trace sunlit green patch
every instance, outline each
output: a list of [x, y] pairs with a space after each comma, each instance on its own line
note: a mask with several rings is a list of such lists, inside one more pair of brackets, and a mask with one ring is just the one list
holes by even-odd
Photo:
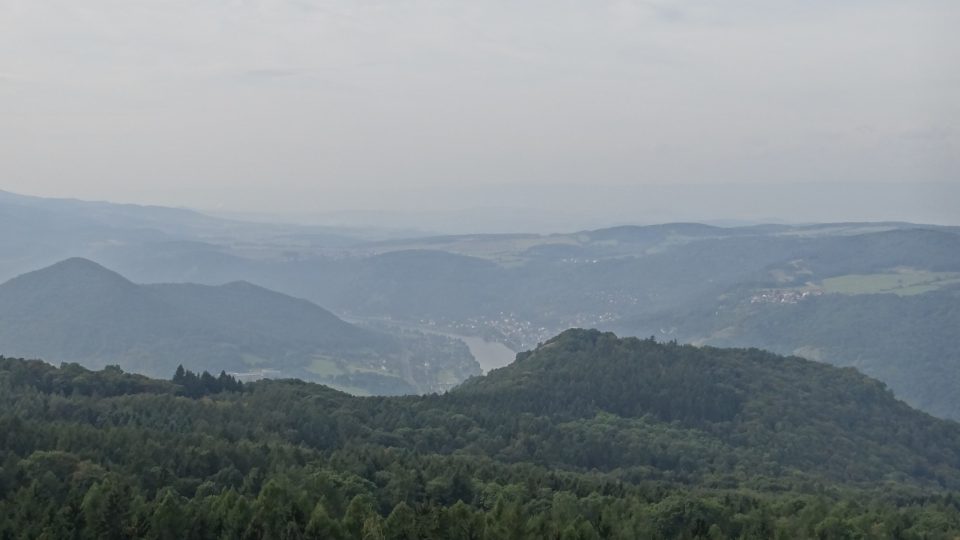
[[933, 291], [945, 286], [960, 283], [960, 273], [940, 272], [931, 272], [923, 270], [909, 269], [904, 269], [893, 272], [862, 275], [858, 274], [845, 275], [826, 279], [822, 281], [822, 288], [824, 292], [852, 295], [863, 294], [876, 294], [889, 293], [905, 296], [920, 294]]
[[325, 357], [315, 357], [306, 369], [310, 372], [322, 377], [332, 377], [344, 373], [344, 372], [333, 359]]

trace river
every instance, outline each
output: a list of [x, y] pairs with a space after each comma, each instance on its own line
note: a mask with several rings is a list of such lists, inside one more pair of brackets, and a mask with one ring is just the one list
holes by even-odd
[[[389, 321], [391, 325], [403, 328], [411, 329], [426, 333], [445, 336], [463, 341], [479, 364], [484, 374], [492, 370], [507, 366], [515, 360], [517, 353], [500, 342], [491, 341], [475, 336], [467, 336], [415, 325], [399, 323], [395, 321]], [[345, 321], [356, 324], [365, 322], [363, 318], [341, 316]], [[375, 322], [378, 319], [370, 319]]]
[[508, 365], [514, 361], [517, 353], [499, 342], [488, 341], [482, 338], [474, 336], [466, 336], [444, 333], [443, 335], [463, 341], [468, 347], [473, 355], [480, 365], [484, 373]]

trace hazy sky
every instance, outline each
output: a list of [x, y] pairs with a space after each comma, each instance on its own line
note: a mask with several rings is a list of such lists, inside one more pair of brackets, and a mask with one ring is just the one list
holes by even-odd
[[572, 1], [172, 0], [0, 0], [0, 188], [22, 193], [182, 205], [230, 210], [303, 213], [391, 207], [435, 210], [430, 191], [495, 194], [502, 186], [603, 185], [846, 182], [960, 182], [960, 2], [953, 0], [730, 0]]

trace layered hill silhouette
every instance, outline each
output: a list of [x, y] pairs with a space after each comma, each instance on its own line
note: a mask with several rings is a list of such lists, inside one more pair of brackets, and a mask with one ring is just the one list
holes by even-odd
[[350, 324], [317, 305], [244, 282], [215, 286], [187, 284], [138, 285], [91, 261], [75, 257], [0, 284], [0, 350], [9, 355], [46, 358], [79, 363], [96, 368], [115, 363], [126, 370], [156, 376], [166, 376], [180, 364], [195, 370], [242, 372], [269, 370], [273, 376], [297, 377], [322, 381], [344, 388], [371, 393], [411, 393], [442, 389], [480, 371], [464, 346], [442, 338], [419, 335], [400, 337]]
[[[75, 255], [96, 260], [138, 283], [185, 282], [214, 285], [243, 280], [320, 305], [357, 321], [389, 321], [414, 329], [483, 337], [517, 351], [528, 349], [570, 327], [593, 327], [628, 335], [726, 347], [755, 347], [857, 369], [882, 381], [910, 405], [944, 418], [960, 419], [960, 337], [960, 227], [884, 222], [719, 227], [693, 223], [630, 226], [552, 234], [479, 234], [410, 238], [387, 235], [374, 241], [358, 231], [229, 221], [178, 209], [27, 197], [0, 192], [0, 281]], [[326, 377], [346, 374], [322, 359], [311, 367]], [[382, 366], [367, 365], [371, 371], [349, 375], [373, 380]], [[459, 378], [444, 376], [440, 390]], [[255, 362], [263, 355], [254, 352], [247, 360]]]

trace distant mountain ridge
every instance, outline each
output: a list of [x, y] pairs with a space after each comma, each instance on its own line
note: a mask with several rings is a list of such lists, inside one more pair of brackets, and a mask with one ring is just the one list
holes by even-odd
[[206, 260], [230, 258], [231, 248], [243, 245], [247, 255], [254, 254], [268, 245], [270, 254], [280, 253], [305, 242], [317, 246], [340, 246], [354, 242], [346, 230], [324, 227], [253, 223], [210, 216], [193, 210], [167, 207], [25, 196], [0, 190], [0, 280], [6, 280], [26, 272], [72, 257], [93, 258], [130, 273], [116, 263], [167, 257], [184, 254]]
[[[476, 361], [455, 342], [434, 337], [403, 338], [352, 325], [316, 305], [240, 281], [217, 287], [191, 284], [138, 285], [88, 259], [72, 258], [41, 270], [25, 274], [0, 285], [0, 348], [4, 354], [79, 362], [94, 367], [118, 363], [123, 369], [156, 376], [168, 376], [180, 363], [196, 370], [241, 372], [269, 369], [284, 374], [374, 393], [409, 393], [438, 390], [479, 371]], [[423, 362], [435, 364], [436, 370], [424, 369]], [[435, 372], [444, 371], [439, 380]]]
[[[881, 380], [912, 405], [943, 417], [959, 419], [960, 358], [952, 325], [960, 319], [960, 299], [955, 281], [960, 279], [960, 227], [914, 224], [894, 221], [751, 225], [728, 227], [691, 223], [632, 225], [549, 234], [467, 234], [373, 241], [318, 228], [241, 223], [163, 212], [160, 221], [151, 208], [16, 197], [0, 197], [0, 280], [74, 256], [91, 257], [139, 283], [188, 282], [209, 285], [245, 280], [317, 304], [356, 321], [382, 321], [431, 332], [482, 337], [518, 351], [530, 348], [569, 327], [590, 327], [630, 335], [722, 346], [757, 346], [843, 366], [854, 366]], [[321, 360], [313, 369], [323, 372], [330, 370]], [[902, 277], [904, 287], [891, 287]]]

